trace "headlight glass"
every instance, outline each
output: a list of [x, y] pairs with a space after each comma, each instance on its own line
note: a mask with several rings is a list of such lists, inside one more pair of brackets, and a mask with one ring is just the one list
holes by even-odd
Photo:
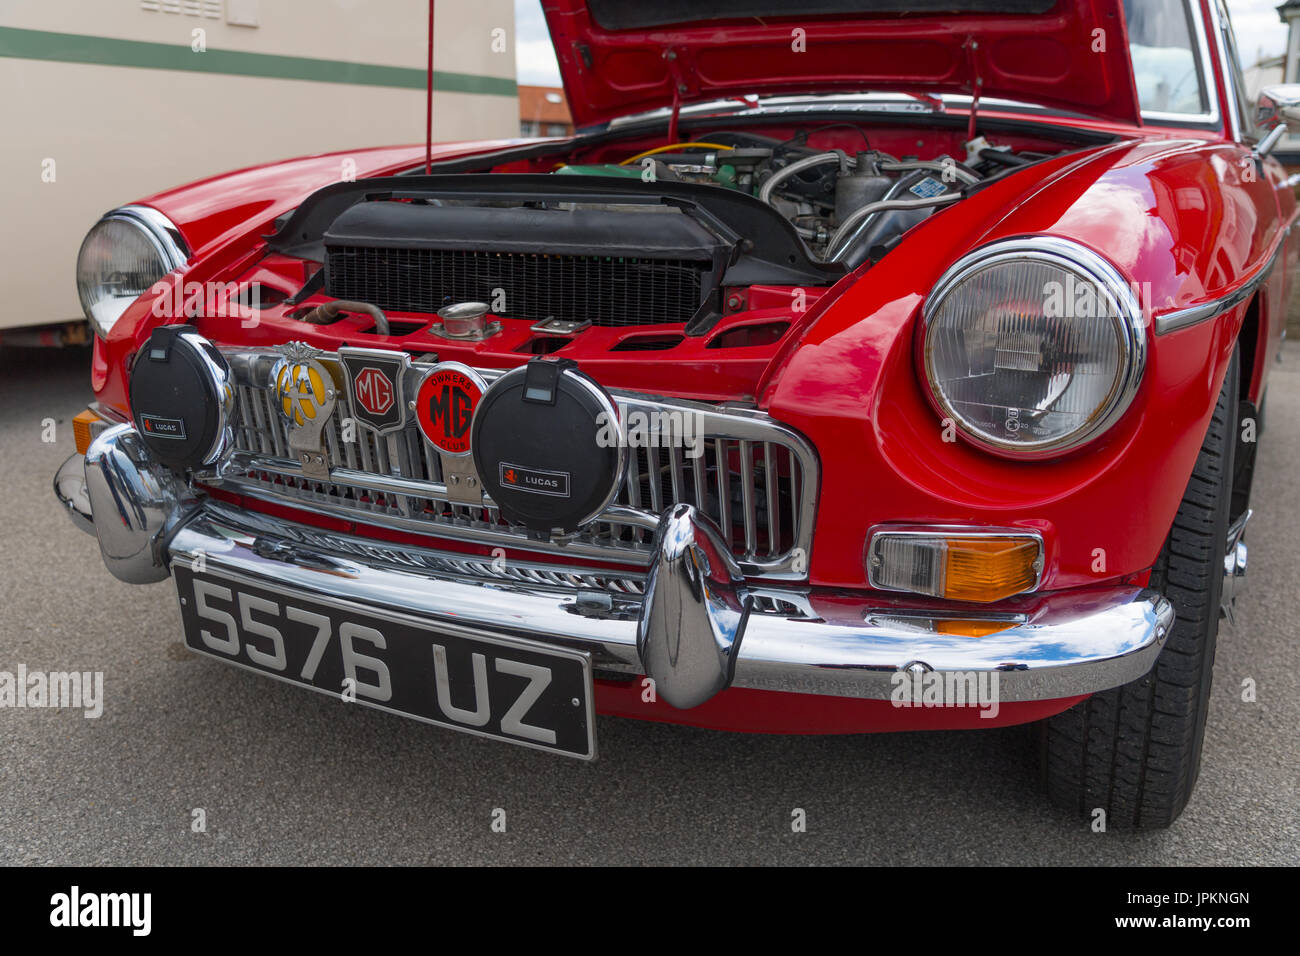
[[144, 219], [123, 211], [116, 211], [107, 215], [92, 228], [82, 243], [77, 262], [77, 288], [84, 312], [98, 334], [104, 338], [129, 305], [152, 285], [184, 261], [184, 256]]
[[1114, 267], [1089, 250], [1061, 239], [1039, 237], [993, 243], [960, 260], [939, 282], [925, 304], [924, 370], [936, 404], [970, 439], [991, 452], [1017, 457], [1047, 457], [1084, 444], [1112, 425], [1132, 400], [1144, 366], [1145, 337], [1136, 297]]

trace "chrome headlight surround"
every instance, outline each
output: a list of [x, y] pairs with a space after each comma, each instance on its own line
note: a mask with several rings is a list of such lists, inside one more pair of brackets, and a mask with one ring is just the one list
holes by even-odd
[[[92, 327], [101, 338], [105, 337], [130, 304], [157, 281], [186, 263], [191, 253], [176, 226], [161, 213], [149, 207], [130, 205], [109, 211], [89, 230], [80, 247], [77, 262], [77, 289], [83, 310]], [[134, 250], [121, 247], [121, 231], [128, 229], [126, 235], [139, 243]], [[119, 240], [110, 238], [112, 232], [119, 232]]]
[[[951, 419], [966, 440], [994, 455], [1023, 460], [1055, 457], [1084, 446], [1113, 426], [1130, 406], [1140, 386], [1146, 362], [1146, 322], [1134, 290], [1115, 267], [1100, 255], [1073, 241], [1049, 236], [1028, 236], [996, 241], [964, 256], [945, 272], [924, 302], [921, 364], [930, 400], [939, 416]], [[1064, 433], [1040, 440], [1017, 440], [993, 432], [961, 413], [944, 389], [936, 364], [935, 336], [945, 316], [944, 309], [969, 281], [995, 268], [1027, 263], [1054, 268], [1064, 277], [1088, 284], [1105, 308], [1087, 320], [1103, 323], [1113, 336], [1116, 350], [1113, 379], [1104, 398], [1094, 406], [1080, 425]]]

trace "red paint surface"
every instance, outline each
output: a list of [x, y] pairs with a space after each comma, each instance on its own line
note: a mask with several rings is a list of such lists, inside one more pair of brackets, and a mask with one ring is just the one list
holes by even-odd
[[[579, 128], [633, 113], [734, 96], [865, 90], [971, 94], [1040, 104], [1125, 122], [1137, 122], [1138, 112], [1120, 0], [1060, 0], [1049, 14], [1027, 15], [894, 13], [877, 16], [816, 16], [793, 7], [786, 17], [714, 19], [702, 23], [619, 30], [606, 29], [593, 18], [585, 0], [550, 0], [543, 4], [571, 111]], [[1105, 52], [1097, 50], [1097, 30], [1104, 35]], [[708, 16], [708, 5], [701, 5], [698, 16]]]
[[789, 693], [731, 687], [698, 707], [681, 711], [662, 701], [644, 702], [641, 679], [628, 682], [600, 680], [596, 681], [596, 707], [601, 714], [731, 731], [785, 734], [846, 734], [932, 730], [988, 729], [1030, 722], [1053, 716], [1084, 700], [1085, 696], [1043, 701], [1002, 703], [993, 717], [982, 717], [979, 707], [897, 707], [890, 701]]

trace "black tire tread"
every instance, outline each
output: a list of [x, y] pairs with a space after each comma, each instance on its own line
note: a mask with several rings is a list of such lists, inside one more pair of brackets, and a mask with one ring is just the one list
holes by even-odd
[[1164, 593], [1176, 611], [1175, 623], [1151, 672], [1132, 683], [1097, 694], [1041, 724], [1042, 771], [1050, 800], [1089, 819], [1097, 807], [1105, 809], [1107, 828], [1156, 828], [1169, 826], [1186, 806], [1199, 772], [1217, 632], [1222, 581], [1222, 544], [1226, 536], [1235, 443], [1239, 359], [1234, 353], [1187, 488], [1165, 544], [1152, 572], [1150, 586]]

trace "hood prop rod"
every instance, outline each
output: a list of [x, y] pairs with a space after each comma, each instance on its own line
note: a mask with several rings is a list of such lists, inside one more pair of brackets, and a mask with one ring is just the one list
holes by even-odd
[[976, 133], [976, 124], [979, 101], [982, 84], [982, 79], [979, 74], [976, 54], [979, 44], [974, 36], [968, 36], [966, 41], [963, 45], [966, 53], [968, 66], [971, 77], [972, 91], [972, 98], [969, 110], [967, 141], [974, 140]]
[[425, 175], [431, 175], [432, 137], [433, 96], [434, 25], [435, 0], [429, 0], [428, 25], [428, 38], [426, 90], [426, 128]]
[[672, 105], [669, 123], [667, 145], [678, 144], [678, 123], [681, 104], [681, 94], [685, 92], [686, 86], [681, 74], [680, 64], [677, 51], [669, 47], [664, 52], [663, 56], [667, 64], [672, 91]]

